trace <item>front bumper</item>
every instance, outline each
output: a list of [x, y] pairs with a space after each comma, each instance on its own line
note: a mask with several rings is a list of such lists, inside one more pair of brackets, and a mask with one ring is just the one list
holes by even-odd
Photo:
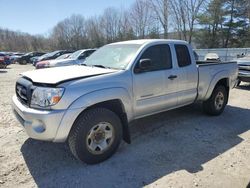
[[54, 140], [61, 121], [64, 115], [65, 111], [66, 110], [42, 110], [32, 109], [25, 106], [18, 100], [16, 96], [13, 96], [12, 101], [12, 108], [14, 113], [16, 117], [23, 126], [25, 129], [29, 137], [40, 140], [50, 141]]
[[37, 63], [35, 67], [36, 67], [36, 69], [48, 68], [51, 67], [47, 64], [43, 63]]
[[19, 101], [15, 95], [12, 99], [12, 108], [15, 115], [19, 122], [22, 124], [28, 135], [30, 137], [34, 139], [46, 141], [61, 142], [66, 142], [67, 138], [75, 120], [78, 116], [85, 108], [77, 108], [62, 110], [39, 110], [30, 108], [25, 106]]
[[238, 79], [241, 81], [246, 82], [250, 82], [250, 71], [240, 70], [238, 74]]

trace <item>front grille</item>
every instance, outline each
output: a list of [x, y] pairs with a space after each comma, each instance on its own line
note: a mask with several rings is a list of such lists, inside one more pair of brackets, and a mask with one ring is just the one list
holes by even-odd
[[28, 106], [29, 106], [31, 98], [32, 92], [32, 84], [33, 86], [32, 82], [24, 78], [19, 78], [16, 83], [16, 93], [17, 97], [19, 100], [20, 101], [24, 104]]
[[250, 71], [250, 65], [239, 65], [239, 70], [243, 70]]

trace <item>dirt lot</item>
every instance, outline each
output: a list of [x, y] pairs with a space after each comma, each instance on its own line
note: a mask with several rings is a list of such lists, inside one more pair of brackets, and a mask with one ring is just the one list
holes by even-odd
[[37, 141], [29, 139], [19, 123], [15, 120], [11, 110], [11, 98], [14, 93], [14, 85], [19, 73], [33, 69], [32, 65], [11, 65], [7, 70], [0, 70], [0, 187], [74, 187], [140, 187], [144, 186], [153, 187], [238, 187], [246, 187], [250, 180], [250, 85], [244, 85], [237, 89], [232, 90], [229, 103], [222, 116], [216, 117], [210, 117], [202, 113], [200, 103], [180, 109], [163, 113], [136, 121], [131, 128], [132, 136], [132, 145], [123, 143], [116, 154], [108, 160], [98, 165], [87, 165], [77, 161], [72, 157], [66, 144], [57, 144]]

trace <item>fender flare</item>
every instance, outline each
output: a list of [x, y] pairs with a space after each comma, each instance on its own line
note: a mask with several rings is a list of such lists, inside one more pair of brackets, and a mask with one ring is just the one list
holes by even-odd
[[223, 79], [227, 79], [227, 86], [229, 86], [229, 84], [228, 71], [224, 70], [221, 71], [216, 73], [210, 83], [208, 89], [204, 98], [204, 100], [207, 100], [211, 95], [216, 85], [219, 81]]

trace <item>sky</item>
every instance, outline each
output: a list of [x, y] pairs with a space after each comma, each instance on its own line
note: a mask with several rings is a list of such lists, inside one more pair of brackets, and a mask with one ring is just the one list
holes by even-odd
[[105, 8], [109, 7], [122, 8], [127, 8], [131, 6], [135, 0], [0, 0], [0, 28], [7, 28], [11, 30], [24, 32], [32, 34], [40, 34], [44, 35], [48, 34], [51, 29], [60, 21], [74, 14], [81, 14], [86, 18], [97, 15], [101, 15]]

